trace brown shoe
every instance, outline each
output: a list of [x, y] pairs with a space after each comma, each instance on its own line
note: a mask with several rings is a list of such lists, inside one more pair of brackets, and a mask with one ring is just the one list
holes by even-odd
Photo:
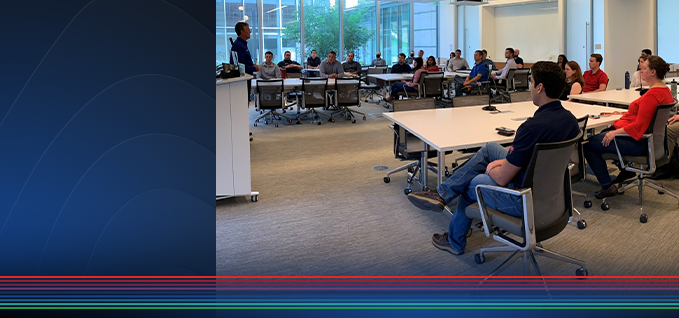
[[611, 197], [617, 195], [618, 191], [617, 186], [614, 184], [607, 189], [603, 189], [603, 188], [595, 193], [595, 197], [598, 199], [602, 199], [607, 197]]
[[411, 203], [417, 207], [424, 210], [428, 210], [438, 212], [442, 212], [446, 206], [446, 202], [442, 199], [436, 191], [432, 190], [426, 190], [428, 191], [416, 192], [412, 193], [408, 195], [408, 198]]
[[459, 252], [452, 248], [449, 241], [448, 240], [448, 232], [446, 232], [442, 234], [434, 234], [432, 237], [432, 244], [437, 248], [451, 253], [455, 255], [459, 255], [463, 254], [463, 252]]

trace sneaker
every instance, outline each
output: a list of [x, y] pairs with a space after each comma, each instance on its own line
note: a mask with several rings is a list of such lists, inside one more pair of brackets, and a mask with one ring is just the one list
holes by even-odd
[[427, 190], [425, 191], [409, 193], [408, 197], [409, 201], [414, 205], [419, 208], [424, 210], [428, 210], [438, 212], [442, 212], [446, 206], [446, 202], [442, 199], [436, 191], [432, 190]]
[[446, 232], [442, 234], [433, 234], [432, 239], [432, 244], [437, 248], [441, 250], [443, 250], [455, 255], [459, 255], [463, 254], [463, 252], [459, 252], [452, 248], [449, 241], [448, 240], [448, 232]]

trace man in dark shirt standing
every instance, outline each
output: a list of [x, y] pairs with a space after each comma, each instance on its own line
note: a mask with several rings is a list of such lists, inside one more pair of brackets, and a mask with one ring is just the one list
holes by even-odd
[[[434, 191], [428, 191], [412, 193], [407, 198], [418, 208], [435, 211], [441, 211], [456, 198], [459, 197], [458, 203], [449, 226], [449, 231], [442, 234], [434, 234], [432, 240], [433, 246], [456, 255], [463, 254], [466, 244], [466, 236], [473, 220], [465, 215], [465, 208], [476, 203], [477, 197], [475, 186], [481, 184], [514, 188], [521, 186], [525, 178], [527, 166], [530, 162], [535, 144], [565, 141], [576, 137], [580, 131], [577, 120], [569, 111], [563, 108], [558, 98], [565, 87], [565, 73], [557, 63], [542, 61], [532, 65], [531, 94], [533, 102], [538, 108], [532, 117], [526, 121], [518, 128], [516, 136], [509, 150], [495, 143], [488, 143]], [[484, 200], [488, 205], [505, 213], [519, 217], [523, 215], [523, 209], [520, 197], [498, 192], [484, 193]]]
[[410, 73], [412, 70], [410, 66], [406, 62], [406, 55], [403, 53], [399, 53], [399, 62], [391, 67], [391, 73], [397, 73], [395, 74], [404, 73]]
[[[244, 64], [246, 73], [251, 75], [255, 72], [259, 70], [259, 67], [253, 63], [252, 57], [249, 50], [247, 46], [247, 41], [250, 37], [251, 31], [249, 25], [245, 22], [238, 22], [235, 27], [235, 31], [238, 37], [234, 42], [231, 48], [231, 52], [237, 52], [238, 58], [237, 63], [241, 63]], [[230, 64], [235, 64], [233, 60], [233, 54], [230, 57]]]
[[291, 52], [289, 51], [285, 51], [284, 54], [284, 60], [278, 63], [278, 67], [282, 69], [286, 70], [286, 73], [300, 73], [302, 68], [303, 68], [298, 62], [294, 61], [291, 60]]

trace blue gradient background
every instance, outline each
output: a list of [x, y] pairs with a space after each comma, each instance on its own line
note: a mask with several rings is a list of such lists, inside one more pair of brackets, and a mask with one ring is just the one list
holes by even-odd
[[74, 1], [3, 1], [0, 5], [0, 56], [2, 63], [0, 97], [0, 275], [215, 275], [215, 154], [215, 92], [210, 72], [213, 66], [214, 5], [207, 1]]

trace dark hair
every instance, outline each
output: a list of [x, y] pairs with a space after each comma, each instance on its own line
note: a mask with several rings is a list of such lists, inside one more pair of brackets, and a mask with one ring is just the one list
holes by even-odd
[[310, 51], [312, 52], [318, 52], [314, 49], [312, 50]]
[[424, 54], [424, 51], [420, 49], [418, 52], [419, 54], [419, 52], [423, 52]]
[[638, 59], [643, 59], [641, 60], [647, 61], [647, 60], [649, 56], [640, 55]]
[[662, 81], [665, 77], [666, 73], [669, 72], [670, 68], [669, 64], [666, 63], [665, 60], [658, 56], [648, 56], [647, 60], [648, 64], [650, 70], [655, 70], [656, 72], [656, 77]]
[[356, 55], [352, 52], [348, 52], [347, 55], [348, 56], [350, 54], [354, 56]]
[[574, 82], [576, 82], [580, 83], [581, 87], [585, 88], [584, 87], [585, 82], [584, 81], [584, 77], [582, 73], [581, 69], [579, 65], [576, 61], [569, 61], [564, 64], [564, 68], [565, 70], [565, 65], [567, 65], [575, 72], [574, 77]]
[[[569, 62], [567, 58], [564, 54], [561, 54], [558, 56], [563, 58], [563, 64], [560, 64], [563, 70], [564, 69], [565, 71], [565, 65]], [[559, 63], [558, 60], [557, 58], [557, 63]], [[579, 69], [579, 64], [578, 67]]]
[[483, 55], [483, 51], [481, 50], [476, 50], [475, 53], [479, 53], [482, 57]]
[[238, 22], [235, 26], [235, 31], [238, 37], [241, 33], [245, 28], [247, 26], [249, 26], [249, 24], [245, 22]]
[[652, 51], [649, 49], [643, 49], [642, 52], [647, 54], [648, 55], [652, 55]]
[[336, 56], [337, 55], [335, 51], [331, 51], [327, 54], [332, 54]]
[[565, 74], [561, 67], [556, 63], [548, 61], [540, 61], [532, 65], [531, 70], [533, 82], [533, 89], [539, 84], [543, 84], [547, 97], [554, 99], [558, 99], [566, 87]]
[[603, 60], [603, 58], [601, 54], [595, 53], [590, 55], [592, 56], [590, 57], [594, 57], [599, 64], [601, 64]]
[[454, 52], [460, 52], [461, 54], [461, 50], [459, 49], [458, 49]]
[[406, 58], [406, 54], [404, 53], [399, 53], [399, 56], [404, 56], [402, 57]]
[[434, 56], [429, 56], [427, 59], [426, 66], [429, 66], [429, 62], [430, 60], [434, 60], [434, 62], [433, 66], [436, 66], [436, 58], [435, 60]]
[[291, 53], [290, 51], [285, 51], [284, 54]]
[[267, 51], [266, 53], [265, 51], [265, 55], [269, 54], [273, 56], [273, 53], [271, 51]]
[[482, 53], [487, 55], [487, 50], [483, 49], [481, 51]]
[[511, 51], [509, 52], [513, 55], [515, 51], [514, 50], [514, 49], [509, 47], [505, 49], [507, 50], [505, 51]]
[[[424, 62], [422, 58], [418, 57], [414, 59], [414, 65], [413, 70], [415, 71], [423, 67], [424, 66]], [[417, 67], [415, 66], [416, 64], [417, 66]]]

